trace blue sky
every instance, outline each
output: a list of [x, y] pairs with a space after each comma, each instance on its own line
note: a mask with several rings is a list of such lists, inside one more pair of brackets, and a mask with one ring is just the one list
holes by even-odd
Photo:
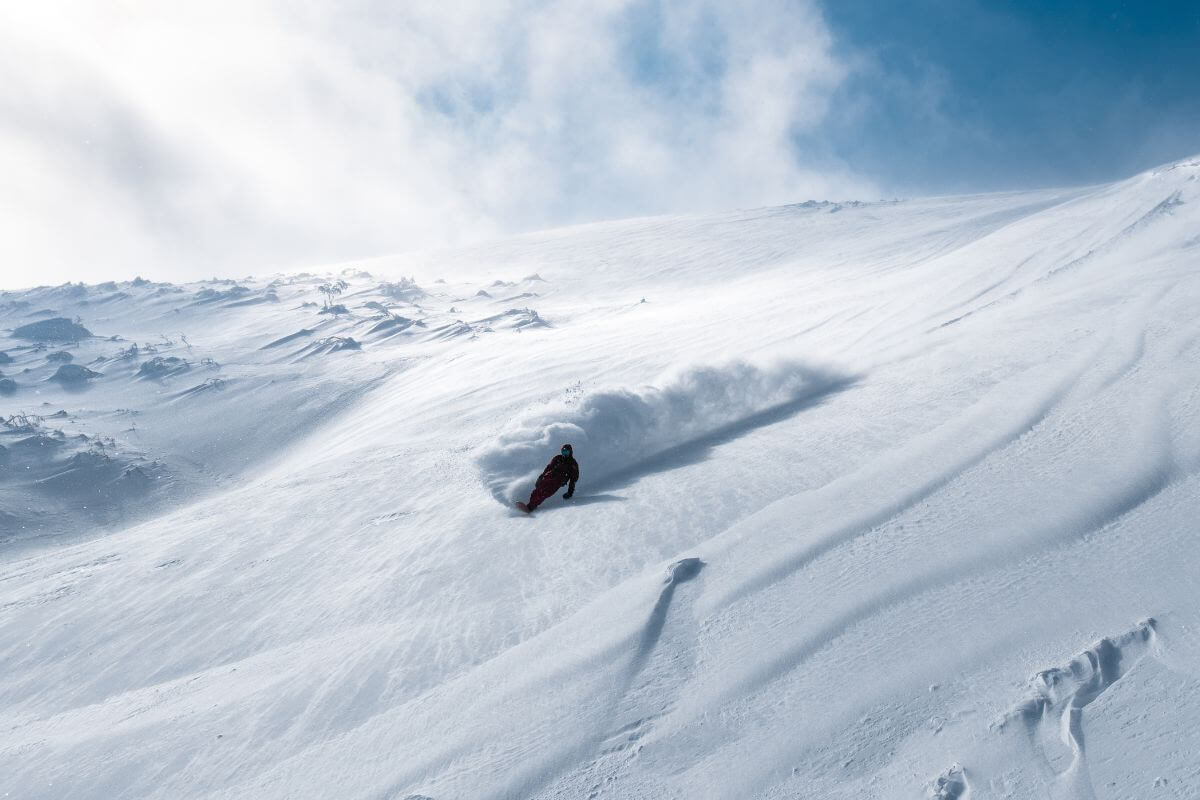
[[844, 110], [800, 146], [829, 151], [901, 192], [991, 189], [1111, 180], [1200, 150], [1200, 4], [1194, 0], [1013, 0], [910, 0], [904, 3], [840, 0], [822, 4], [840, 52], [867, 62], [840, 90], [835, 101]]
[[0, 213], [0, 287], [134, 276], [179, 279], [299, 268], [584, 221], [650, 214], [752, 207], [816, 199], [857, 199], [984, 191], [1112, 180], [1200, 150], [1200, 2], [953, 0], [741, 0], [415, 0], [403, 3], [380, 0], [187, 0], [166, 4], [107, 0], [0, 4]]

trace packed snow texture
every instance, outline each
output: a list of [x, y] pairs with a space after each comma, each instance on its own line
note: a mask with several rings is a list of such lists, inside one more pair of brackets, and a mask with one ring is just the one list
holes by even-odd
[[[1187, 160], [1106, 186], [882, 203], [828, 203], [584, 225], [454, 250], [359, 262], [333, 272], [170, 285], [143, 281], [0, 292], [0, 796], [27, 798], [429, 798], [433, 800], [899, 798], [1195, 799], [1200, 790], [1200, 196], [1200, 160]], [[552, 499], [530, 517], [504, 508], [567, 440], [574, 445], [583, 475], [572, 500]]]

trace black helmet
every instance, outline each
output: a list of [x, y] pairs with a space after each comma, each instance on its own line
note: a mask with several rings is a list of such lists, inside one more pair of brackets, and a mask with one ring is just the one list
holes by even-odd
[[571, 444], [563, 444], [560, 450], [564, 455], [573, 455], [573, 449]]

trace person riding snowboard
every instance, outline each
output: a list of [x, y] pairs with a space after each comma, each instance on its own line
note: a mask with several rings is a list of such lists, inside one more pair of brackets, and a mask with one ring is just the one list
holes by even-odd
[[573, 450], [571, 444], [563, 444], [559, 455], [554, 456], [539, 477], [527, 503], [517, 502], [516, 507], [527, 513], [531, 512], [557, 491], [563, 485], [569, 483], [568, 491], [563, 495], [564, 499], [570, 499], [573, 495], [579, 476], [579, 464], [573, 457]]

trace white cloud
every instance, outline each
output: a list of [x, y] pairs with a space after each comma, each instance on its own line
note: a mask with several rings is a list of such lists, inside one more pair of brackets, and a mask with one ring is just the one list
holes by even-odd
[[845, 77], [824, 24], [812, 1], [754, 0], [736, 5], [709, 0], [633, 0], [387, 3], [382, 1], [169, 3], [80, 1], [5, 5], [0, 15], [0, 170], [0, 255], [4, 285], [131, 276], [178, 277], [236, 273], [351, 258], [593, 218], [777, 203], [816, 197], [870, 194], [874, 189], [842, 168], [806, 163], [790, 138], [821, 123], [831, 93]]

